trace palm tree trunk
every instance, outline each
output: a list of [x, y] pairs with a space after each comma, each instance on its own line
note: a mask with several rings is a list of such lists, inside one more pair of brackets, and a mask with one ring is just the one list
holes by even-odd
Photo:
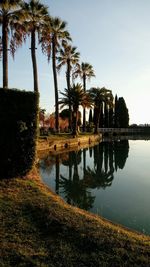
[[[67, 83], [68, 92], [70, 92], [71, 83], [70, 82], [70, 71], [71, 73], [70, 66], [70, 61], [68, 58], [67, 63], [67, 71], [66, 75]], [[69, 101], [69, 128], [70, 132], [72, 128], [72, 112], [70, 100]]]
[[33, 71], [34, 87], [34, 92], [38, 93], [36, 92], [40, 91], [38, 89], [38, 75], [37, 68], [36, 55], [36, 51], [35, 53], [36, 48], [35, 44], [36, 40], [35, 35], [35, 30], [33, 30], [31, 34], [31, 54], [33, 67]]
[[54, 38], [53, 36], [52, 47], [52, 65], [53, 73], [54, 81], [55, 97], [55, 129], [58, 134], [59, 131], [59, 111], [58, 96], [58, 85], [57, 78], [56, 63], [56, 47]]
[[74, 108], [73, 107], [73, 111], [72, 126], [72, 134], [73, 136], [77, 136], [78, 134], [77, 127], [78, 113], [78, 109]]
[[[84, 107], [83, 112], [83, 132], [85, 132], [86, 124], [86, 111]], [[86, 76], [84, 73], [83, 78], [83, 87], [85, 93], [86, 91]]]
[[98, 134], [99, 121], [100, 117], [100, 105], [99, 108], [95, 108], [94, 111], [94, 123], [95, 125], [94, 134]]
[[3, 58], [3, 88], [8, 88], [8, 35], [7, 31], [8, 29], [8, 25], [7, 18], [4, 17], [3, 19], [2, 30], [2, 42]]

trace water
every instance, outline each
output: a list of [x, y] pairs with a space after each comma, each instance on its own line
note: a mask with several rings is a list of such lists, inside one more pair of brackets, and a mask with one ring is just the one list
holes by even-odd
[[114, 222], [116, 222], [130, 228], [149, 235], [150, 233], [150, 155], [150, 141], [142, 140], [119, 140], [117, 141], [105, 141], [91, 148], [83, 149], [79, 151], [73, 151], [69, 153], [62, 153], [55, 156], [51, 155], [40, 161], [40, 173], [44, 182], [54, 191], [62, 197], [68, 203], [100, 215]]

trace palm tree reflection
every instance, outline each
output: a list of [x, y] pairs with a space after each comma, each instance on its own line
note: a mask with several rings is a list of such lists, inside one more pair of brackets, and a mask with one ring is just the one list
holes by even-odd
[[[67, 154], [60, 154], [55, 157], [55, 161], [53, 160], [53, 166], [55, 163], [55, 179], [56, 183], [55, 187], [55, 191], [63, 196], [68, 203], [79, 207], [88, 210], [90, 210], [93, 206], [95, 199], [94, 193], [93, 189], [105, 189], [111, 186], [114, 178], [114, 172], [118, 170], [118, 168], [123, 169], [125, 165], [128, 156], [129, 150], [129, 145], [128, 140], [122, 140], [118, 141], [102, 142], [92, 148], [80, 150], [81, 151], [74, 151]], [[63, 169], [60, 170], [60, 161], [62, 165], [68, 168], [68, 175], [64, 175]]]
[[[71, 165], [72, 172], [69, 171], [69, 179], [68, 179], [62, 175], [60, 175], [60, 187], [64, 196], [68, 203], [79, 207], [84, 209], [88, 210], [91, 208], [92, 208], [95, 197], [91, 196], [91, 192], [88, 191], [85, 185], [83, 180], [81, 179], [80, 178], [78, 169], [78, 165], [80, 165], [81, 161], [81, 151], [74, 151], [69, 153], [69, 161], [65, 162], [67, 161], [64, 162], [65, 166], [68, 162], [69, 170]], [[71, 172], [71, 177], [70, 175]], [[72, 174], [73, 172], [73, 176]]]

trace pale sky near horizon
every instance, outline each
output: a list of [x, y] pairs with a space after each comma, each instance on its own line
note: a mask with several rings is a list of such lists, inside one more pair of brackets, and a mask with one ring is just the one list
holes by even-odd
[[[96, 78], [92, 78], [88, 84], [88, 88], [93, 86], [104, 87], [112, 90], [113, 95], [123, 96], [129, 110], [130, 120], [130, 124], [135, 123], [150, 123], [150, 14], [150, 0], [80, 0], [75, 1], [71, 0], [40, 0], [49, 7], [50, 16], [58, 16], [63, 20], [67, 21], [68, 25], [67, 27], [73, 40], [73, 45], [76, 46], [81, 55], [81, 62], [88, 62], [93, 65], [96, 74]], [[31, 59], [28, 41], [23, 47], [18, 50], [15, 57], [15, 62], [9, 57], [9, 87], [21, 88], [27, 90], [32, 90], [33, 86], [32, 69]], [[51, 63], [48, 65], [46, 56], [42, 55], [38, 46], [37, 55], [39, 78], [40, 100], [40, 106], [50, 112], [54, 112], [54, 89]], [[66, 86], [64, 71], [58, 76], [59, 90], [62, 91]], [[2, 86], [2, 64], [0, 64], [0, 86]]]

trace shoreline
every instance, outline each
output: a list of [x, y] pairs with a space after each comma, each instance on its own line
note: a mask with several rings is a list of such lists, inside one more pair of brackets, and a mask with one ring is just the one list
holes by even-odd
[[2, 237], [2, 250], [1, 263], [3, 267], [20, 266], [27, 266], [60, 267], [64, 266], [69, 267], [73, 267], [80, 266], [84, 267], [103, 266], [107, 267], [118, 266], [130, 266], [149, 267], [150, 257], [150, 236], [145, 235], [136, 231], [110, 221], [100, 216], [67, 204], [62, 198], [51, 191], [50, 187], [44, 184], [37, 168], [33, 166], [33, 169], [25, 176], [21, 178], [20, 177], [8, 180], [1, 180], [1, 191], [0, 198], [2, 221], [1, 227]]
[[[96, 145], [97, 144], [101, 141], [102, 141], [102, 135], [100, 134], [96, 135], [93, 134], [86, 136], [81, 136], [74, 138], [70, 137], [70, 138], [63, 139], [65, 138], [53, 139], [52, 141], [50, 137], [48, 137], [44, 139], [39, 139], [37, 143], [37, 153], [38, 159], [44, 155], [45, 155], [45, 153], [49, 154], [51, 153], [55, 155], [55, 154], [68, 152], [74, 150], [79, 150], [82, 148], [84, 148]], [[55, 137], [56, 136], [52, 137], [55, 138]]]
[[[45, 149], [47, 150], [41, 149], [38, 151], [37, 152], [38, 155], [41, 159], [49, 154], [51, 154], [55, 155], [71, 151], [74, 149], [76, 151], [77, 151], [83, 148], [92, 147], [97, 144], [103, 140], [101, 138], [97, 136], [97, 137], [92, 139], [92, 142], [88, 143], [88, 137], [86, 138], [84, 138], [84, 142], [81, 144], [74, 145], [75, 142], [72, 143], [73, 144], [72, 146], [70, 145], [70, 147], [64, 148], [64, 145], [62, 145], [66, 142], [64, 140], [60, 140], [59, 145], [60, 143], [60, 145], [57, 150], [54, 149], [52, 144], [51, 149]], [[146, 236], [150, 238], [150, 235], [147, 235], [134, 229], [128, 227], [118, 223], [110, 220], [100, 215], [96, 215], [96, 214], [77, 207], [70, 204], [70, 205], [62, 198], [50, 189], [52, 188], [42, 181], [42, 178], [39, 173], [39, 175], [40, 181], [49, 189], [51, 193], [57, 196], [68, 205], [74, 208], [76, 208], [83, 211], [88, 214], [88, 213], [92, 215], [97, 217], [97, 216], [101, 218], [101, 220], [102, 220], [120, 228], [120, 227], [126, 231], [128, 231], [132, 233], [135, 233], [140, 236]], [[52, 143], [54, 144], [57, 142], [55, 141]], [[71, 145], [71, 141], [73, 140], [69, 140]], [[149, 241], [150, 243], [150, 240]]]

